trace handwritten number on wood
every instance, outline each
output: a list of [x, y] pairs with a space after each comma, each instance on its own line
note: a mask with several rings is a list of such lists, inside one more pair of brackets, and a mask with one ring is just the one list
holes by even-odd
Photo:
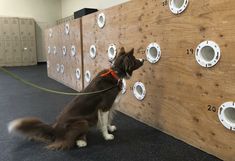
[[168, 4], [168, 0], [164, 0], [162, 3], [163, 6], [167, 6]]
[[187, 49], [187, 55], [194, 54], [194, 49], [190, 48], [192, 49]]
[[208, 111], [215, 112], [217, 111], [215, 106], [209, 105], [208, 106]]

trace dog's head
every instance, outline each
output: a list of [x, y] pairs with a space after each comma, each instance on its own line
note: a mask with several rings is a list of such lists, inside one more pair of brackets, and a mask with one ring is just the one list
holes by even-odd
[[136, 59], [134, 55], [134, 49], [128, 52], [125, 52], [124, 48], [122, 47], [113, 65], [113, 69], [114, 68], [118, 71], [119, 75], [123, 78], [129, 79], [132, 75], [133, 71], [137, 70], [139, 68], [143, 65], [144, 61], [143, 59]]

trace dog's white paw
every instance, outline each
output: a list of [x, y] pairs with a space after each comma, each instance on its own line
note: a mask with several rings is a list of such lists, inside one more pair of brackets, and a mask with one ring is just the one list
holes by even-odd
[[113, 140], [114, 139], [114, 135], [110, 134], [105, 134], [107, 135], [104, 135], [105, 140]]
[[116, 126], [112, 125], [109, 125], [108, 128], [109, 131], [112, 132], [116, 131], [117, 130]]
[[76, 142], [78, 147], [83, 148], [81, 147], [86, 147], [87, 146], [87, 142], [83, 140], [79, 140]]

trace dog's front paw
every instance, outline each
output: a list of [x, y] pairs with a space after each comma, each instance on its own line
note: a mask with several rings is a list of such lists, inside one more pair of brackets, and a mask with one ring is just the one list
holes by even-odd
[[76, 143], [79, 148], [86, 147], [87, 146], [87, 142], [83, 140], [78, 140]]
[[109, 125], [108, 128], [109, 131], [112, 132], [116, 131], [117, 129], [115, 125]]
[[107, 135], [104, 135], [105, 140], [113, 140], [114, 139], [114, 135], [110, 134], [105, 134]]

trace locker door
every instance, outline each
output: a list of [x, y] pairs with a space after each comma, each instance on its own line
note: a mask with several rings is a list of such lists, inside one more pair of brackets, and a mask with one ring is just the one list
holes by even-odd
[[15, 65], [21, 65], [22, 61], [22, 57], [21, 46], [21, 42], [19, 41], [13, 41], [13, 51], [14, 61]]
[[20, 38], [22, 41], [26, 41], [27, 39], [27, 34], [26, 23], [27, 23], [25, 19], [19, 19], [20, 31], [19, 29], [20, 33]]
[[4, 17], [2, 23], [3, 36], [3, 40], [8, 41], [12, 40], [11, 39], [11, 35], [10, 24], [10, 18]]
[[11, 19], [10, 20], [10, 24], [11, 24], [10, 28], [11, 34], [11, 39], [14, 41], [19, 41], [20, 39], [19, 23], [19, 19], [17, 18], [13, 18]]
[[2, 28], [3, 19], [4, 18], [0, 17], [0, 41], [1, 41], [5, 40], [3, 38], [4, 33], [3, 35], [3, 26]]
[[5, 58], [4, 49], [5, 51], [4, 46], [4, 42], [0, 40], [0, 66], [3, 66], [5, 63]]
[[28, 41], [29, 53], [29, 61], [30, 65], [36, 64], [36, 60], [37, 62], [36, 57], [36, 45], [35, 41]]
[[22, 60], [23, 65], [28, 65], [29, 61], [30, 61], [29, 50], [29, 45], [28, 41], [21, 41], [21, 46]]
[[26, 27], [28, 32], [28, 36], [29, 40], [34, 41], [35, 41], [36, 38], [35, 33], [35, 23], [33, 19], [28, 19], [27, 22], [27, 26]]
[[4, 52], [6, 60], [6, 65], [8, 66], [12, 66], [13, 61], [14, 63], [13, 54], [13, 49], [12, 51], [13, 47], [13, 42], [11, 41], [6, 41], [4, 42], [5, 54]]

